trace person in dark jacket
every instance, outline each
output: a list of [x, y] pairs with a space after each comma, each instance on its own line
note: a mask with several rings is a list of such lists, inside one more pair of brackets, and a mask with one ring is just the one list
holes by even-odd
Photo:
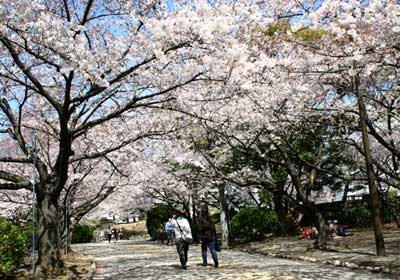
[[208, 207], [205, 203], [201, 208], [201, 211], [199, 217], [199, 224], [201, 243], [201, 250], [203, 262], [202, 265], [207, 267], [207, 246], [210, 250], [210, 252], [214, 262], [214, 267], [218, 267], [219, 263], [218, 262], [218, 258], [215, 246], [216, 242], [216, 234], [215, 225], [209, 213]]

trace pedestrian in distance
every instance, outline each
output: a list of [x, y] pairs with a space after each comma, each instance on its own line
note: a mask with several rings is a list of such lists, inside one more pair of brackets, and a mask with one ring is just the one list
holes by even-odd
[[214, 262], [214, 266], [217, 268], [219, 264], [218, 259], [216, 248], [216, 243], [217, 239], [216, 234], [215, 225], [209, 212], [207, 204], [203, 204], [200, 211], [199, 220], [199, 224], [201, 243], [202, 265], [207, 266], [208, 265], [207, 258], [207, 248], [209, 248], [212, 258]]
[[167, 234], [167, 246], [170, 245], [172, 245], [174, 237], [174, 232], [171, 222], [172, 224], [172, 218], [168, 218], [170, 219], [166, 222], [165, 226], [165, 230]]
[[110, 227], [108, 227], [105, 231], [105, 235], [109, 243], [110, 243], [112, 237], [112, 233]]
[[124, 234], [122, 229], [119, 229], [118, 233], [118, 237], [121, 241], [123, 238], [123, 236]]
[[167, 239], [167, 233], [164, 229], [160, 229], [159, 236], [159, 238], [160, 244], [164, 244], [164, 243]]
[[192, 241], [192, 235], [190, 225], [187, 219], [180, 213], [176, 214], [178, 215], [174, 215], [171, 221], [171, 225], [173, 229], [175, 236], [175, 241], [176, 247], [179, 257], [182, 269], [187, 269], [188, 253], [189, 245]]
[[117, 232], [115, 228], [114, 228], [111, 230], [112, 236], [115, 240], [115, 243], [118, 239], [118, 237]]

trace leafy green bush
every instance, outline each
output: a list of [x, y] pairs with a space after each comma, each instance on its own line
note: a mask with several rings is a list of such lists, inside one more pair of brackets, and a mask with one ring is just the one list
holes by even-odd
[[391, 223], [395, 221], [399, 226], [400, 224], [400, 197], [397, 196], [397, 191], [396, 194], [390, 193], [387, 196], [382, 208], [383, 212], [384, 221], [388, 223]]
[[[360, 200], [350, 200], [345, 202], [339, 201], [321, 204], [316, 205], [323, 214], [327, 220], [338, 220], [340, 224], [343, 224], [349, 226], [365, 227], [372, 226], [372, 216], [371, 209], [368, 202], [368, 196], [366, 196]], [[400, 197], [397, 197], [397, 192], [394, 194], [389, 192], [387, 196], [381, 197], [382, 206], [381, 206], [383, 221], [387, 223], [397, 222], [400, 225]]]
[[85, 225], [77, 224], [74, 228], [72, 235], [72, 243], [87, 243], [92, 241], [94, 239], [93, 238], [95, 227], [89, 226], [90, 225]]
[[341, 211], [340, 218], [342, 224], [345, 224], [357, 226], [366, 226], [371, 224], [372, 223], [371, 216], [371, 211], [370, 211], [366, 202], [350, 201], [349, 201], [345, 203], [344, 207]]
[[2, 219], [0, 219], [0, 275], [6, 275], [17, 267], [22, 263], [25, 252], [25, 240], [24, 235], [20, 229], [16, 226], [9, 223]]
[[254, 207], [248, 207], [240, 210], [232, 219], [231, 228], [232, 228], [232, 232], [236, 238], [243, 239], [247, 241], [256, 240], [260, 240], [264, 238], [266, 234], [271, 233], [276, 233], [279, 229], [279, 222], [276, 214], [274, 210], [264, 208]]
[[146, 214], [146, 225], [148, 233], [151, 237], [153, 240], [157, 240], [159, 237], [160, 230], [163, 230], [165, 224], [168, 220], [175, 212], [175, 210], [165, 205], [159, 205], [149, 210]]

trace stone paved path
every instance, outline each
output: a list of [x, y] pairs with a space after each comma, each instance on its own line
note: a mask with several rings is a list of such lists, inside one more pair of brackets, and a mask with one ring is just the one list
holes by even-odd
[[195, 245], [190, 246], [188, 269], [183, 271], [180, 267], [178, 257], [175, 246], [158, 245], [153, 242], [125, 241], [119, 241], [115, 243], [102, 242], [77, 245], [72, 246], [75, 250], [95, 257], [97, 268], [93, 280], [117, 280], [140, 279], [184, 279], [188, 280], [201, 279], [211, 279], [215, 280], [230, 279], [248, 280], [252, 279], [265, 280], [325, 280], [329, 279], [342, 280], [394, 279], [382, 275], [327, 266], [323, 266], [313, 263], [266, 257], [262, 255], [226, 250], [219, 253], [220, 263], [220, 268], [200, 266], [201, 262], [200, 247]]

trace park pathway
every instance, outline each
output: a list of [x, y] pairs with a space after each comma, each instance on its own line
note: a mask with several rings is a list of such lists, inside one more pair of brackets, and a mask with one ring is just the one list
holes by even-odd
[[137, 241], [104, 242], [74, 245], [73, 249], [81, 253], [94, 256], [97, 266], [93, 280], [167, 279], [204, 280], [214, 280], [231, 279], [248, 280], [252, 279], [265, 280], [326, 280], [330, 279], [341, 280], [361, 280], [394, 279], [382, 275], [327, 266], [323, 266], [313, 263], [267, 257], [259, 254], [251, 254], [230, 250], [224, 250], [219, 254], [220, 262], [219, 268], [201, 266], [200, 247], [195, 245], [190, 246], [188, 266], [187, 270], [181, 270], [175, 247], [157, 244], [153, 242]]

